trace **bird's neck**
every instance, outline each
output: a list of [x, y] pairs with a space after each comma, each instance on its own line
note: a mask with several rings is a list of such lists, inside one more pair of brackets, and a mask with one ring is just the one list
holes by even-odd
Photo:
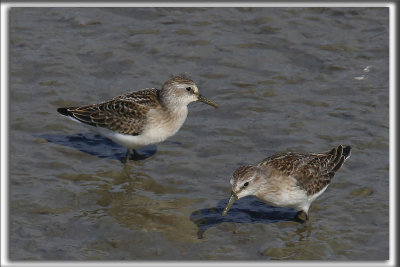
[[167, 105], [163, 106], [163, 111], [164, 117], [163, 121], [166, 123], [175, 130], [174, 133], [182, 126], [187, 117], [188, 111], [187, 105], [177, 104], [176, 105], [170, 104], [171, 105]]
[[160, 92], [159, 93], [159, 99], [160, 103], [163, 108], [164, 109], [170, 113], [175, 114], [187, 114], [187, 107], [188, 103], [183, 102], [175, 96], [166, 94], [162, 91]]

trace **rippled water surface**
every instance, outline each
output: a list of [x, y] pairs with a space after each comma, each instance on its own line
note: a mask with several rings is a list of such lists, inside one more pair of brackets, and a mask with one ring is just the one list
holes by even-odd
[[[12, 260], [357, 260], [384, 260], [389, 258], [389, 29], [387, 8], [12, 8], [10, 14], [10, 255]], [[197, 83], [200, 92], [220, 105], [218, 110], [201, 103], [191, 103], [188, 118], [179, 132], [168, 141], [139, 150], [148, 158], [124, 165], [120, 162], [126, 150], [58, 114], [56, 107], [96, 103], [123, 93], [148, 87], [158, 87], [171, 76], [185, 72]], [[327, 191], [311, 206], [309, 223], [301, 224], [293, 220], [296, 210], [270, 207], [251, 197], [238, 200], [226, 217], [219, 216], [230, 195], [230, 176], [239, 165], [257, 163], [267, 156], [284, 151], [313, 152], [326, 151], [339, 143], [353, 146], [352, 156], [336, 175]]]

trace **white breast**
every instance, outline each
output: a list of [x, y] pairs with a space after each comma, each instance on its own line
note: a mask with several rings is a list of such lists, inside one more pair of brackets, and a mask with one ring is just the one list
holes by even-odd
[[290, 176], [281, 176], [279, 177], [273, 177], [276, 179], [269, 180], [267, 184], [264, 184], [267, 188], [266, 192], [259, 196], [260, 200], [261, 200], [272, 206], [285, 207], [289, 207], [293, 208], [297, 210], [303, 210], [308, 211], [309, 207], [314, 200], [326, 190], [326, 187], [319, 192], [313, 195], [309, 196], [307, 195], [306, 191], [297, 186], [297, 182], [296, 179]]
[[186, 106], [173, 113], [168, 113], [163, 111], [159, 109], [153, 109], [148, 112], [147, 117], [146, 123], [143, 130], [141, 134], [137, 136], [128, 135], [124, 134], [116, 133], [103, 128], [97, 128], [101, 131], [100, 133], [117, 143], [121, 145], [131, 149], [135, 149], [144, 146], [161, 142], [174, 135], [181, 127], [185, 121], [187, 116], [188, 111]]

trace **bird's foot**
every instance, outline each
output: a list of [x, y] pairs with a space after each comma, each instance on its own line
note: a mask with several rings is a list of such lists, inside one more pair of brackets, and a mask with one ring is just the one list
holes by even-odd
[[301, 221], [299, 222], [304, 222], [308, 220], [309, 218], [308, 214], [307, 213], [303, 211], [300, 211], [296, 214], [295, 219]]
[[133, 155], [131, 156], [130, 150], [127, 150], [124, 160], [122, 161], [125, 165], [126, 164], [131, 160], [136, 161], [145, 159], [149, 156], [140, 154], [135, 150], [132, 150], [133, 154], [132, 152]]
[[148, 156], [141, 154], [134, 150], [133, 153], [133, 154], [132, 160], [136, 160], [135, 161], [146, 159]]

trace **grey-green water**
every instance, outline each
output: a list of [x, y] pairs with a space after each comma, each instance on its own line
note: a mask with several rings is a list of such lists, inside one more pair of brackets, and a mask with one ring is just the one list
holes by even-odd
[[[387, 8], [13, 8], [10, 12], [10, 212], [10, 259], [15, 260], [262, 260], [386, 260], [389, 256], [389, 29]], [[158, 87], [169, 77], [184, 72], [195, 80], [201, 92], [221, 105], [218, 111], [200, 103], [191, 104], [188, 118], [181, 130], [166, 142], [142, 149], [149, 158], [124, 165], [119, 162], [126, 150], [89, 132], [83, 127], [59, 115], [56, 107], [95, 103], [130, 91], [148, 87]], [[353, 146], [352, 156], [337, 174], [329, 188], [311, 207], [309, 223], [300, 224], [292, 220], [295, 210], [269, 207], [252, 198], [240, 199], [224, 219], [220, 214], [230, 194], [229, 177], [239, 165], [258, 162], [267, 156], [284, 151], [312, 152], [325, 151], [340, 143]]]

